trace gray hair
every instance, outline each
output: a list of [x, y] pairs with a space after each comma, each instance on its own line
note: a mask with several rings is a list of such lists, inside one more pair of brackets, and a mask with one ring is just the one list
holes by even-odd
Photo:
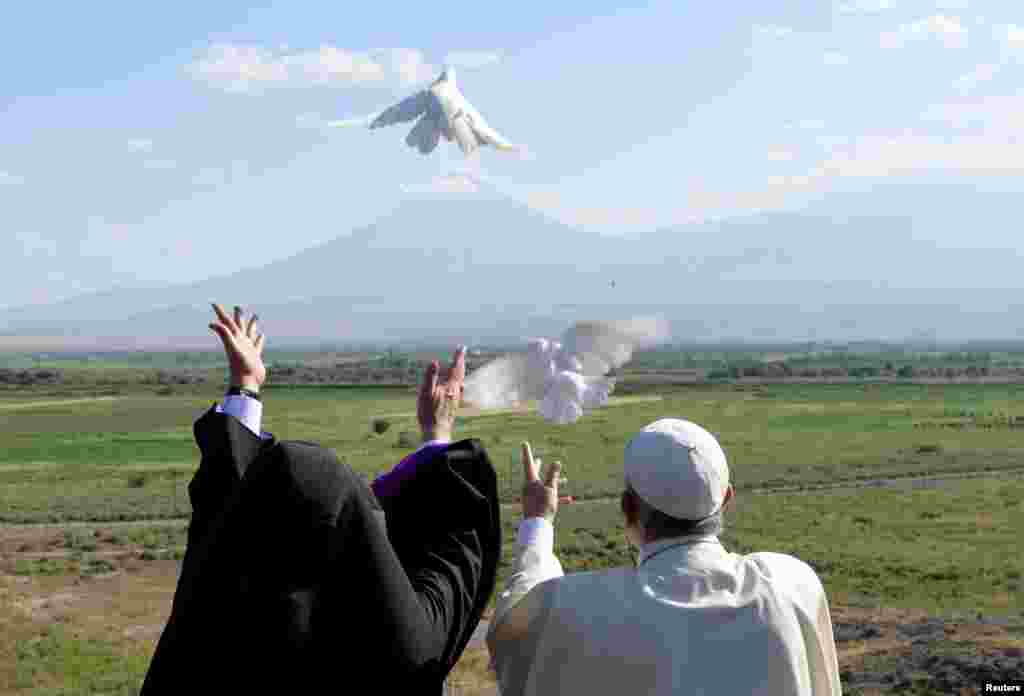
[[672, 517], [653, 507], [643, 500], [627, 482], [627, 491], [635, 497], [638, 503], [638, 521], [649, 534], [653, 540], [700, 535], [720, 535], [724, 529], [724, 519], [721, 507], [710, 516], [697, 520], [685, 520]]

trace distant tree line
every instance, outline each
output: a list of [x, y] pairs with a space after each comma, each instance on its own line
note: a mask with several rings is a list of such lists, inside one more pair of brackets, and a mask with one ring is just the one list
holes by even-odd
[[1024, 376], [1024, 368], [991, 368], [986, 365], [977, 365], [937, 367], [918, 366], [906, 364], [898, 367], [890, 364], [881, 367], [875, 366], [853, 366], [847, 367], [835, 365], [817, 367], [793, 366], [785, 362], [770, 362], [758, 364], [736, 365], [713, 370], [707, 373], [706, 378], [712, 380], [750, 378], [853, 378], [857, 379], [888, 378], [914, 379], [918, 378], [959, 379], [963, 378], [972, 379], [993, 376]]

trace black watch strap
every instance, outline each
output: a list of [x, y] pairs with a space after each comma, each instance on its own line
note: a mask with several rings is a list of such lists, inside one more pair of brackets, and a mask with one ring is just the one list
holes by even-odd
[[231, 386], [225, 393], [226, 396], [239, 395], [243, 395], [257, 400], [261, 400], [261, 395], [257, 392], [246, 388], [235, 386]]

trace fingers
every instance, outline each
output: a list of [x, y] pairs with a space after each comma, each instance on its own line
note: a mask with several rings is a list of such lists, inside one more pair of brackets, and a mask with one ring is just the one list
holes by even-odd
[[552, 465], [548, 466], [545, 471], [544, 482], [545, 486], [554, 490], [557, 496], [557, 492], [561, 475], [562, 465], [560, 461], [555, 461]]
[[523, 442], [521, 446], [521, 451], [522, 463], [524, 470], [524, 481], [531, 482], [539, 481], [539, 472], [538, 463], [534, 461], [532, 451], [528, 442]]
[[242, 308], [236, 305], [234, 308], [234, 320], [237, 327], [240, 332], [244, 326]]
[[217, 322], [209, 324], [209, 328], [215, 332], [220, 338], [226, 351], [231, 352], [234, 348], [234, 339], [229, 329], [222, 323]]
[[262, 354], [265, 342], [265, 334], [260, 333], [257, 337], [254, 345], [256, 350], [258, 354]]
[[465, 378], [466, 366], [466, 353], [467, 351], [465, 346], [459, 346], [455, 352], [451, 365], [448, 372], [447, 382], [453, 386], [457, 391], [461, 391], [461, 385]]
[[252, 338], [254, 337], [253, 330], [258, 318], [258, 314], [253, 314], [247, 323], [245, 332], [248, 337]]
[[220, 322], [228, 331], [232, 335], [236, 335], [241, 331], [232, 317], [230, 317], [220, 305], [213, 303], [213, 308]]
[[437, 361], [433, 361], [427, 368], [424, 373], [424, 377], [420, 392], [420, 396], [424, 399], [431, 398], [436, 389], [438, 378], [439, 365]]

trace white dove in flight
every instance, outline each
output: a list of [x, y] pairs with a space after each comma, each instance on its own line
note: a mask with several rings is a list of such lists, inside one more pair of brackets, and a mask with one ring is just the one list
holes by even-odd
[[507, 407], [526, 400], [538, 400], [538, 412], [548, 421], [560, 424], [574, 423], [588, 411], [607, 404], [609, 395], [614, 387], [614, 379], [604, 376], [612, 369], [624, 365], [631, 357], [634, 349], [663, 340], [668, 334], [667, 324], [664, 320], [641, 318], [623, 321], [579, 322], [564, 334], [559, 342], [541, 338], [530, 339], [526, 353], [506, 356], [493, 361], [474, 371], [465, 381], [464, 401], [484, 409]]
[[[369, 124], [369, 128], [373, 129], [419, 119], [404, 141], [424, 155], [431, 153], [436, 147], [442, 135], [450, 142], [455, 139], [465, 156], [473, 154], [481, 145], [489, 145], [504, 151], [518, 151], [519, 147], [512, 144], [491, 127], [458, 89], [454, 67], [447, 67], [429, 87], [408, 97], [378, 114]], [[351, 119], [346, 121], [337, 121], [334, 125], [352, 125], [359, 120]]]

